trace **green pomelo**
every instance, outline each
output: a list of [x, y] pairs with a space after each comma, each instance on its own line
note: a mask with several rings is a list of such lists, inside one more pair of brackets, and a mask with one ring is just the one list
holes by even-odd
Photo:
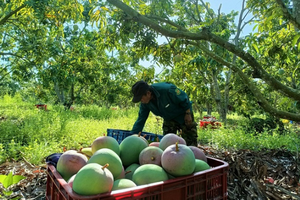
[[179, 62], [182, 61], [182, 56], [179, 54], [175, 55], [174, 58], [175, 62]]
[[77, 31], [79, 29], [78, 25], [74, 25], [73, 28], [74, 31]]
[[120, 154], [119, 144], [115, 138], [108, 136], [101, 136], [97, 138], [93, 141], [93, 142], [91, 146], [92, 150], [92, 153], [94, 153], [98, 150], [103, 148], [107, 148], [113, 150], [117, 155], [121, 155]]
[[134, 173], [133, 172], [132, 181], [137, 185], [141, 185], [153, 183], [161, 181], [165, 181], [168, 180], [168, 176], [164, 169], [161, 167], [157, 165], [153, 164], [144, 164], [146, 165], [141, 165], [140, 167], [136, 169]]
[[136, 136], [141, 138], [147, 145], [148, 147], [149, 143], [146, 138], [138, 134], [133, 134], [133, 136]]
[[107, 148], [103, 148], [98, 150], [91, 156], [91, 157], [88, 161], [88, 163], [97, 163], [101, 165], [105, 165], [107, 163], [110, 165], [107, 167], [111, 172], [116, 180], [121, 174], [123, 169], [122, 162], [120, 158], [113, 150]]
[[203, 171], [209, 169], [210, 169], [210, 167], [207, 163], [207, 162], [204, 161], [199, 159], [195, 159], [195, 166], [194, 173], [197, 172]]
[[207, 158], [203, 151], [199, 148], [195, 146], [188, 146], [193, 152], [195, 156], [196, 159], [199, 159], [204, 161], [207, 162]]
[[181, 144], [175, 144], [166, 148], [163, 153], [161, 159], [162, 166], [166, 171], [168, 173], [174, 176], [180, 176], [189, 175], [193, 173], [195, 168], [195, 156], [193, 152], [188, 146]]
[[82, 153], [86, 155], [87, 156], [91, 157], [93, 155], [92, 148], [90, 147], [87, 147], [83, 148], [79, 151]]
[[113, 185], [114, 179], [112, 173], [104, 166], [100, 165], [96, 163], [89, 163], [80, 169], [76, 175], [73, 182], [73, 187], [74, 192], [80, 195], [95, 195], [108, 192], [111, 192]]
[[171, 179], [177, 178], [176, 177], [168, 173], [167, 173], [169, 181]]
[[70, 177], [77, 173], [81, 168], [87, 164], [88, 158], [84, 155], [74, 150], [68, 150], [61, 155], [57, 163], [57, 170], [60, 174], [65, 181], [66, 179], [66, 181], [70, 179]]
[[128, 188], [135, 187], [136, 185], [132, 180], [126, 179], [119, 179], [114, 181], [112, 190], [116, 190]]
[[75, 178], [76, 174], [74, 174], [67, 182], [70, 187], [72, 188], [73, 182]]
[[279, 69], [278, 72], [279, 75], [282, 75], [286, 72], [282, 69]]
[[154, 146], [159, 147], [160, 142], [152, 142], [148, 145], [150, 146]]
[[122, 165], [122, 170], [121, 174], [117, 177], [114, 177], [114, 180], [121, 179], [125, 178], [125, 170], [123, 166]]
[[125, 169], [125, 178], [128, 179], [132, 180], [132, 176], [134, 172], [140, 165], [136, 163], [134, 163], [130, 165]]
[[161, 158], [163, 151], [163, 150], [158, 147], [154, 146], [148, 146], [140, 152], [139, 159], [139, 163], [140, 165], [149, 164], [155, 164], [161, 166]]
[[169, 133], [165, 135], [161, 140], [159, 144], [159, 148], [162, 148], [160, 149], [165, 150], [168, 146], [173, 145], [177, 142], [179, 143], [177, 144], [182, 144], [186, 145], [186, 141], [181, 137], [173, 133]]
[[148, 146], [140, 137], [134, 136], [133, 135], [126, 137], [120, 144], [120, 157], [124, 166], [126, 167], [134, 163], [139, 163], [139, 155], [142, 150]]
[[135, 38], [135, 34], [131, 32], [130, 34], [129, 32], [129, 37], [130, 39], [134, 39]]

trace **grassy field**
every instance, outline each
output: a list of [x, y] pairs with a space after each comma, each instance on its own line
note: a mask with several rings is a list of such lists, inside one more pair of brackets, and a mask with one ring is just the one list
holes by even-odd
[[[82, 147], [90, 146], [94, 139], [107, 133], [107, 129], [117, 129], [130, 130], [137, 117], [138, 107], [127, 110], [115, 109], [117, 110], [102, 108], [93, 105], [85, 106], [76, 106], [74, 111], [66, 110], [61, 106], [48, 105], [48, 112], [35, 108], [34, 103], [29, 103], [23, 102], [19, 96], [14, 97], [6, 96], [0, 100], [0, 163], [4, 162], [11, 159], [16, 160], [24, 159], [33, 164], [40, 164], [45, 162], [45, 157], [50, 154], [57, 152], [62, 152], [64, 147], [67, 149], [79, 149]], [[261, 134], [257, 135], [250, 133], [245, 134], [243, 127], [247, 126], [247, 120], [237, 115], [228, 115], [229, 125], [227, 128], [222, 127], [216, 130], [206, 130], [198, 129], [199, 143], [205, 145], [209, 145], [219, 149], [246, 149], [259, 150], [265, 148], [273, 149], [278, 148], [285, 148], [298, 154], [300, 140], [295, 126], [287, 125], [288, 130], [286, 134], [279, 134], [274, 130], [272, 135], [265, 132]], [[162, 134], [161, 126], [162, 120], [151, 114], [143, 131]], [[199, 112], [194, 115], [198, 122], [199, 116]]]

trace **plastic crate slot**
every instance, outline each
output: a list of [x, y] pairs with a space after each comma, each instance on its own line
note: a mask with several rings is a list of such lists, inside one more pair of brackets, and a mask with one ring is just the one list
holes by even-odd
[[[111, 129], [107, 129], [107, 136], [110, 136], [116, 139], [117, 140], [119, 144], [127, 137], [131, 135], [133, 135], [130, 131], [126, 130]], [[163, 135], [156, 134], [147, 132], [142, 132], [141, 135], [141, 137], [143, 137], [145, 136], [147, 140], [149, 140], [153, 142], [156, 141], [156, 138], [160, 138], [158, 139], [161, 140], [163, 136]]]
[[208, 189], [212, 189], [221, 187], [222, 185], [222, 177], [220, 176], [218, 177], [216, 177], [209, 179], [208, 184], [209, 184], [208, 187], [209, 185]]
[[200, 180], [196, 182], [195, 183], [195, 184], [189, 187], [193, 188], [193, 191], [191, 191], [191, 195], [201, 195], [205, 194], [206, 190], [206, 181], [204, 180]]

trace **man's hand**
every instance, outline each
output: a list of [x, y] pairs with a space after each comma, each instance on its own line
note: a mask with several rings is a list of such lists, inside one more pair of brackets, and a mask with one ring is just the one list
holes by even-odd
[[192, 127], [193, 124], [192, 117], [191, 113], [186, 113], [184, 118], [185, 122], [185, 124], [188, 128]]

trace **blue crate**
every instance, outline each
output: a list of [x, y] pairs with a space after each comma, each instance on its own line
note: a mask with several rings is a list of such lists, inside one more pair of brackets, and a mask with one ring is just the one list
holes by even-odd
[[[110, 136], [114, 138], [118, 141], [119, 145], [123, 140], [123, 139], [134, 134], [127, 130], [111, 129], [107, 129], [107, 136]], [[158, 137], [159, 141], [162, 139], [163, 135], [156, 134], [147, 132], [142, 132], [141, 135], [141, 137], [145, 137], [149, 142], [149, 140], [153, 142], [158, 141], [156, 140]]]

